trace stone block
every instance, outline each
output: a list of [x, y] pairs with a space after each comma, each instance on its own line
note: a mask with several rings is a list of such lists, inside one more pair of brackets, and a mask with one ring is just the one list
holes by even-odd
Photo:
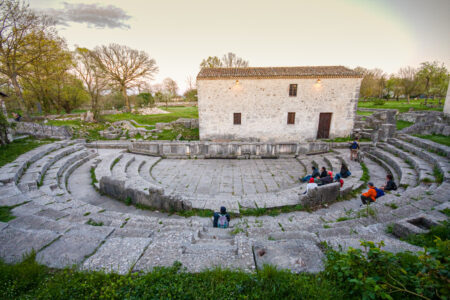
[[113, 230], [112, 228], [103, 226], [99, 227], [96, 227], [88, 225], [79, 225], [66, 233], [59, 239], [47, 247], [37, 254], [36, 259], [37, 262], [41, 263], [53, 268], [62, 268], [80, 264], [87, 257], [93, 254], [105, 239]]
[[307, 272], [310, 273], [316, 273], [323, 270], [323, 263], [324, 255], [318, 246], [313, 242], [309, 240], [298, 240], [290, 240], [258, 242], [252, 247], [257, 269], [262, 269], [265, 264], [273, 265], [280, 269], [288, 269], [295, 273]]
[[0, 231], [0, 257], [7, 263], [18, 263], [28, 254], [30, 254], [33, 250], [37, 252], [57, 239], [60, 235], [54, 232], [47, 230], [26, 230], [15, 228], [9, 225], [8, 227]]
[[124, 274], [128, 273], [140, 257], [152, 240], [150, 238], [130, 237], [117, 237], [115, 238], [110, 238], [97, 250], [95, 254], [88, 258], [82, 265], [82, 269], [87, 270], [92, 270], [110, 272], [116, 272], [119, 274]]

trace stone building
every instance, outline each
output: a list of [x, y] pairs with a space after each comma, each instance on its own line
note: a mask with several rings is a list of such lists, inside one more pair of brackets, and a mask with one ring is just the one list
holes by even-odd
[[332, 138], [349, 136], [353, 130], [362, 76], [353, 70], [340, 66], [322, 66], [318, 67], [281, 67], [239, 68], [202, 68], [197, 78], [200, 140], [228, 140], [272, 142], [297, 142], [310, 141], [322, 138]]

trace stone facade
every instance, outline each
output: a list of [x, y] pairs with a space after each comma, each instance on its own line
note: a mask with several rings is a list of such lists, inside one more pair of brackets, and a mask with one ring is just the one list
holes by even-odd
[[444, 107], [444, 114], [450, 117], [450, 89], [447, 89], [447, 93], [445, 102]]
[[[320, 113], [332, 113], [329, 138], [349, 136], [353, 129], [360, 86], [361, 78], [321, 78], [319, 84], [317, 78], [265, 79], [240, 79], [199, 79], [197, 83], [198, 91], [200, 140], [237, 140], [271, 142], [291, 142], [312, 141], [316, 139], [318, 130]], [[290, 84], [297, 84], [297, 96], [289, 97], [289, 90]], [[241, 113], [241, 125], [233, 125], [233, 113]], [[287, 124], [288, 112], [295, 112], [295, 124]]]
[[36, 123], [28, 122], [17, 122], [12, 134], [16, 135], [25, 134], [34, 136], [38, 138], [43, 138], [66, 139], [70, 139], [72, 136], [72, 131], [70, 127], [64, 126], [60, 126], [44, 125]]

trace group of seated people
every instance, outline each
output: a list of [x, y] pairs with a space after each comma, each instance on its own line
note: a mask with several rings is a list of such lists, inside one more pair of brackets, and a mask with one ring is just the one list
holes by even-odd
[[306, 192], [306, 194], [309, 190], [318, 186], [329, 184], [335, 182], [339, 182], [341, 187], [342, 187], [344, 183], [343, 178], [350, 177], [351, 173], [346, 165], [342, 163], [340, 172], [333, 177], [333, 173], [331, 171], [327, 171], [325, 167], [321, 167], [320, 173], [315, 166], [312, 166], [312, 174], [301, 178], [301, 182], [308, 182]]
[[391, 174], [387, 174], [386, 177], [386, 181], [385, 185], [381, 186], [380, 188], [376, 188], [372, 182], [368, 182], [368, 186], [369, 190], [361, 195], [361, 200], [362, 204], [359, 206], [371, 204], [369, 203], [374, 202], [375, 202], [377, 198], [383, 196], [385, 191], [390, 191], [397, 190], [397, 186], [393, 179], [393, 177]]

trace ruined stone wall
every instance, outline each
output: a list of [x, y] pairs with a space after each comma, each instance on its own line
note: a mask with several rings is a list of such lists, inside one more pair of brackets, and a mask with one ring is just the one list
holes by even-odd
[[174, 142], [166, 141], [147, 141], [145, 142], [135, 142], [130, 144], [129, 152], [157, 156], [177, 158], [264, 158], [287, 157], [294, 157], [301, 154], [321, 153], [328, 152], [331, 144], [322, 142], [300, 143], [268, 143], [246, 142], [221, 142], [193, 141], [189, 142], [185, 141]]
[[12, 134], [19, 135], [24, 134], [31, 135], [38, 138], [43, 138], [66, 139], [70, 139], [72, 136], [72, 131], [69, 127], [65, 126], [58, 126], [44, 125], [36, 123], [30, 122], [17, 122]]
[[450, 117], [450, 88], [448, 88], [447, 91], [446, 99], [444, 104], [444, 108], [443, 111], [446, 116]]
[[[360, 78], [339, 78], [321, 79], [321, 84], [317, 84], [317, 79], [303, 79], [239, 79], [239, 84], [236, 84], [236, 80], [198, 80], [197, 84], [198, 90], [200, 140], [238, 140], [272, 142], [298, 142], [315, 140], [317, 135], [320, 113], [333, 112], [330, 129], [330, 138], [351, 135], [353, 128], [361, 80]], [[297, 97], [289, 97], [289, 84], [298, 84]], [[233, 113], [242, 113], [242, 125], [233, 125]], [[295, 124], [291, 125], [286, 124], [288, 112], [295, 112]]]

